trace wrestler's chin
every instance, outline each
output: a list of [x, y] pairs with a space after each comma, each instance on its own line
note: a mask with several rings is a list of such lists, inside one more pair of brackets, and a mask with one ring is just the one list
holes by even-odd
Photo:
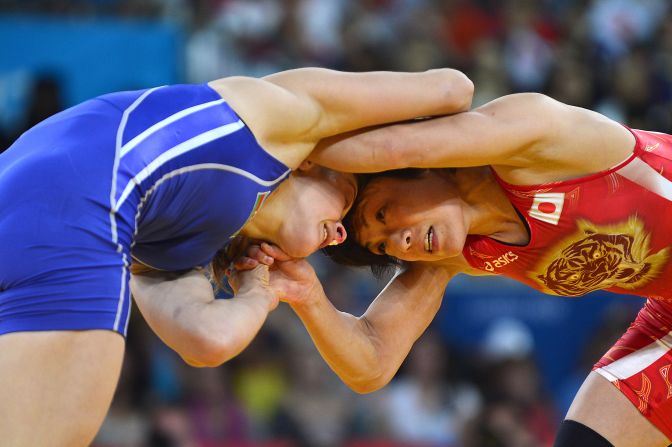
[[435, 254], [435, 260], [439, 260], [456, 258], [462, 254], [466, 240], [466, 235], [459, 235], [443, 232], [436, 231], [436, 235], [438, 240], [438, 249]]

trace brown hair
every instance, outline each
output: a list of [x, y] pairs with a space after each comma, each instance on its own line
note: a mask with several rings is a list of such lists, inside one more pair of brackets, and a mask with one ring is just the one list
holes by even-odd
[[226, 278], [226, 271], [231, 265], [234, 260], [243, 255], [250, 241], [247, 237], [241, 236], [236, 236], [229, 244], [217, 251], [210, 264], [210, 277], [218, 289], [224, 291], [230, 291]]
[[359, 267], [368, 266], [376, 278], [382, 278], [392, 270], [403, 264], [403, 261], [388, 255], [378, 255], [365, 248], [356, 241], [356, 229], [353, 220], [359, 206], [364, 196], [363, 191], [370, 181], [377, 178], [384, 178], [411, 179], [416, 178], [426, 171], [426, 169], [409, 168], [372, 174], [357, 174], [358, 188], [359, 193], [352, 207], [343, 220], [343, 224], [349, 236], [342, 244], [325, 247], [322, 251], [336, 263], [347, 266]]

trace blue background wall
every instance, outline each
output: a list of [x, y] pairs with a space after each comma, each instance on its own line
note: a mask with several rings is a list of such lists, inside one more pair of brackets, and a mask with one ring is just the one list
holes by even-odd
[[146, 20], [125, 20], [109, 18], [85, 20], [72, 20], [47, 17], [6, 15], [0, 17], [0, 73], [0, 124], [10, 127], [20, 119], [28, 88], [35, 76], [45, 75], [57, 77], [61, 84], [65, 106], [70, 106], [95, 96], [113, 91], [136, 89], [183, 81], [183, 34], [181, 29], [173, 24]]

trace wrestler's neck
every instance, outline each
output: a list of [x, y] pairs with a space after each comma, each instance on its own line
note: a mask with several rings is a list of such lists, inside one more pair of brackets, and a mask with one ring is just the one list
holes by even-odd
[[277, 244], [281, 233], [283, 219], [286, 213], [286, 209], [282, 206], [283, 196], [285, 193], [283, 185], [281, 183], [264, 202], [263, 206], [252, 216], [248, 220], [241, 230], [240, 234], [250, 239], [261, 240]]
[[480, 168], [459, 169], [455, 174], [455, 179], [462, 198], [466, 205], [465, 212], [465, 217], [469, 235], [470, 234], [487, 236], [502, 242], [517, 245], [526, 245], [529, 241], [529, 234], [526, 226], [504, 192], [501, 186], [494, 177], [490, 169], [479, 167]]

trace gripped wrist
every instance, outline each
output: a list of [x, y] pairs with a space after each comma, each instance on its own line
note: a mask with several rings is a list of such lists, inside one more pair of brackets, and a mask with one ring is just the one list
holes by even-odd
[[245, 287], [238, 290], [240, 291], [234, 296], [240, 298], [247, 300], [253, 301], [261, 306], [268, 309], [269, 311], [274, 309], [278, 303], [278, 299], [272, 291], [264, 287]]
[[319, 307], [327, 298], [320, 282], [316, 281], [306, 288], [306, 292], [302, 299], [291, 302], [290, 305], [295, 311], [307, 311]]

